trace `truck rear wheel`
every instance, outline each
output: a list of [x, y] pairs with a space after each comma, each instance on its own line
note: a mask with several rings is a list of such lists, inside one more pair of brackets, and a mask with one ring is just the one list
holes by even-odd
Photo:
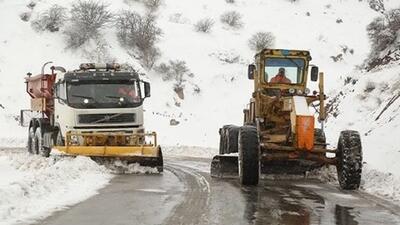
[[27, 148], [29, 153], [32, 154], [37, 154], [36, 150], [35, 152], [34, 139], [35, 134], [34, 132], [34, 128], [32, 127], [30, 127], [28, 133], [28, 139]]
[[252, 126], [244, 126], [239, 129], [239, 136], [238, 140], [239, 144], [238, 146], [239, 150], [239, 173], [240, 183], [243, 185], [257, 185], [259, 180], [259, 144], [257, 131], [256, 127]]
[[362, 149], [360, 136], [358, 132], [350, 130], [345, 130], [347, 131], [342, 131], [339, 138], [337, 151], [336, 155], [337, 161], [337, 171], [339, 183], [341, 188], [347, 190], [354, 190], [359, 188], [361, 180], [362, 166]]
[[35, 147], [37, 151], [37, 154], [39, 154], [44, 157], [49, 157], [51, 149], [47, 147], [43, 146], [43, 135], [40, 127], [37, 127], [36, 131], [35, 132], [35, 143], [36, 141]]

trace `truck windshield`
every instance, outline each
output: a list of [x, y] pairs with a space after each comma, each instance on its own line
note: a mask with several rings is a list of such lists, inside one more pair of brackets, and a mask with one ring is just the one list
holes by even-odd
[[109, 82], [92, 82], [71, 82], [67, 84], [67, 99], [68, 103], [71, 107], [80, 108], [119, 108], [136, 107], [142, 104], [143, 100], [140, 93], [140, 88], [137, 81], [120, 81], [111, 83]]
[[265, 60], [264, 75], [264, 80], [269, 83], [275, 83], [294, 84], [298, 84], [303, 82], [304, 71], [305, 63], [303, 59], [281, 58], [270, 58]]

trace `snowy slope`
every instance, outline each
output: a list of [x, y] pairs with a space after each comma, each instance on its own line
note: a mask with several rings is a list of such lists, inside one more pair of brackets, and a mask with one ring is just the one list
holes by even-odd
[[[191, 145], [216, 147], [218, 139], [217, 130], [222, 124], [233, 123], [240, 124], [242, 120], [242, 109], [247, 103], [252, 86], [251, 82], [246, 79], [246, 64], [252, 61], [254, 53], [247, 47], [247, 41], [253, 33], [260, 31], [268, 31], [276, 34], [276, 48], [294, 48], [311, 50], [315, 62], [322, 70], [326, 71], [328, 88], [335, 88], [339, 75], [349, 71], [356, 65], [361, 63], [368, 51], [369, 46], [365, 32], [365, 26], [377, 13], [369, 8], [367, 2], [319, 0], [295, 2], [267, 0], [238, 1], [234, 4], [228, 4], [224, 1], [201, 0], [197, 1], [188, 1], [166, 0], [157, 12], [158, 17], [157, 22], [163, 32], [159, 45], [163, 56], [158, 62], [168, 62], [168, 60], [185, 60], [194, 77], [190, 82], [197, 84], [201, 90], [200, 94], [193, 94], [188, 83], [185, 98], [180, 107], [173, 106], [175, 94], [172, 89], [172, 82], [164, 83], [156, 72], [148, 71], [153, 85], [153, 97], [147, 100], [146, 124], [149, 129], [158, 131], [162, 143], [166, 145]], [[70, 2], [60, 1], [38, 1], [33, 11], [26, 7], [27, 1], [1, 1], [0, 61], [1, 91], [0, 102], [6, 109], [0, 109], [0, 122], [5, 127], [11, 127], [15, 132], [11, 133], [2, 131], [0, 137], [25, 139], [26, 131], [19, 128], [11, 118], [18, 114], [19, 109], [28, 107], [28, 98], [23, 93], [24, 89], [23, 78], [27, 72], [39, 73], [42, 63], [51, 60], [70, 69], [75, 68], [81, 62], [106, 59], [96, 59], [97, 53], [94, 43], [90, 43], [77, 51], [66, 50], [62, 33], [34, 32], [29, 23], [20, 20], [19, 13], [32, 11], [32, 18], [55, 3], [70, 8]], [[117, 42], [113, 29], [109, 28], [105, 33], [106, 58], [122, 62], [128, 62], [138, 67], [136, 61], [130, 58]], [[228, 10], [235, 10], [241, 13], [243, 25], [241, 29], [231, 29], [219, 21], [220, 14]], [[144, 12], [142, 4], [134, 1], [109, 1], [111, 11], [116, 12], [122, 8]], [[210, 34], [197, 33], [192, 25], [204, 17], [211, 17], [215, 23]], [[346, 54], [342, 62], [334, 63], [330, 57], [339, 54], [343, 44], [354, 50], [354, 55]], [[216, 55], [240, 56], [239, 62], [231, 64], [220, 61]], [[181, 123], [173, 128], [168, 124], [172, 117]], [[344, 23], [335, 23], [338, 18], [342, 19]], [[179, 21], [172, 18], [180, 14]], [[22, 140], [18, 145], [24, 145]]]

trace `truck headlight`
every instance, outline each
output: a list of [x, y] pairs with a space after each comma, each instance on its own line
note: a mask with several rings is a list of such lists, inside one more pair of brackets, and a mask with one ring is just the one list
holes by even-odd
[[304, 92], [306, 95], [310, 94], [310, 89], [306, 88]]
[[71, 137], [70, 141], [72, 145], [79, 145], [79, 141], [78, 136], [74, 135], [71, 135]]
[[296, 91], [294, 88], [290, 88], [289, 91], [290, 94], [295, 94], [295, 90]]
[[298, 88], [297, 93], [298, 95], [302, 95], [303, 93], [303, 91], [299, 89]]

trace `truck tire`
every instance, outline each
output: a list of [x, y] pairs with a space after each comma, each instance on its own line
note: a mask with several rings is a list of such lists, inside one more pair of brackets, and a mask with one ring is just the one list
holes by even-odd
[[35, 133], [35, 142], [36, 142], [35, 146], [37, 149], [38, 154], [39, 154], [44, 157], [49, 157], [51, 149], [43, 146], [43, 135], [40, 127], [37, 127]]
[[35, 131], [33, 127], [29, 127], [28, 136], [28, 142], [27, 146], [28, 148], [28, 152], [31, 154], [37, 154], [37, 151], [36, 153], [35, 148], [34, 144], [35, 145], [34, 141], [35, 135]]
[[243, 185], [257, 185], [259, 180], [259, 144], [258, 135], [256, 127], [252, 126], [244, 126], [239, 129], [239, 136], [238, 140], [239, 144], [239, 173], [240, 183]]
[[337, 161], [337, 171], [339, 183], [341, 188], [345, 190], [354, 190], [359, 188], [361, 180], [362, 166], [362, 148], [360, 136], [358, 132], [350, 130], [345, 130], [347, 131], [342, 131], [339, 138], [337, 151], [336, 155]]
[[63, 139], [61, 131], [59, 128], [56, 135], [55, 143], [53, 143], [57, 146], [64, 146], [65, 144], [64, 137]]

